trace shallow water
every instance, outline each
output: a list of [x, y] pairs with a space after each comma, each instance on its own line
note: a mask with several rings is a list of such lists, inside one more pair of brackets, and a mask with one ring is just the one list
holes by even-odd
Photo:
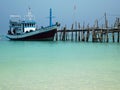
[[2, 40], [4, 41], [0, 41], [0, 90], [119, 90], [120, 88], [120, 43], [94, 43], [88, 42], [90, 43], [76, 42], [47, 42], [33, 41], [35, 42], [29, 41], [12, 41]]

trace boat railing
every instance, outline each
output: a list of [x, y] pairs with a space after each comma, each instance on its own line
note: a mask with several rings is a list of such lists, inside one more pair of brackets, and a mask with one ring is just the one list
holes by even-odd
[[21, 16], [19, 15], [10, 15], [10, 19], [9, 20], [14, 22], [19, 21], [21, 20]]

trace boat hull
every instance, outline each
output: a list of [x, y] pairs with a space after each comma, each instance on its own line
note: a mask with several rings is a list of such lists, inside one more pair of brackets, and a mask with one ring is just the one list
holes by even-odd
[[[33, 34], [28, 35], [24, 37], [21, 36], [23, 35], [21, 35], [16, 36], [16, 38], [14, 37], [13, 39], [12, 34], [10, 37], [10, 35], [6, 37], [10, 39], [10, 40], [19, 41], [53, 41], [54, 40], [54, 36], [57, 30], [58, 29], [51, 29], [53, 30], [49, 30], [44, 32], [39, 32], [35, 34], [31, 35]], [[34, 32], [30, 32], [28, 33], [32, 33]]]

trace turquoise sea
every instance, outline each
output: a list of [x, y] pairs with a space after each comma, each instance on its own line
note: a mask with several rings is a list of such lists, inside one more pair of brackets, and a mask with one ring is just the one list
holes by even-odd
[[15, 41], [1, 40], [0, 43], [0, 90], [120, 90], [120, 43], [97, 43], [87, 42], [89, 43], [81, 42], [73, 42], [67, 41], [68, 42], [56, 41], [52, 42], [30, 41]]

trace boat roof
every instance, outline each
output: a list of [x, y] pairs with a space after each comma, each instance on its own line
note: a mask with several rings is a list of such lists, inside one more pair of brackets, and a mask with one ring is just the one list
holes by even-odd
[[37, 23], [33, 20], [22, 20], [24, 21], [18, 20], [10, 20], [10, 23], [24, 23], [22, 24], [26, 23], [24, 24], [30, 23], [34, 24]]
[[10, 23], [34, 23], [32, 24], [37, 23], [35, 21], [35, 17], [32, 15], [31, 8], [28, 9], [28, 14], [24, 16], [23, 20], [20, 15], [10, 15]]

